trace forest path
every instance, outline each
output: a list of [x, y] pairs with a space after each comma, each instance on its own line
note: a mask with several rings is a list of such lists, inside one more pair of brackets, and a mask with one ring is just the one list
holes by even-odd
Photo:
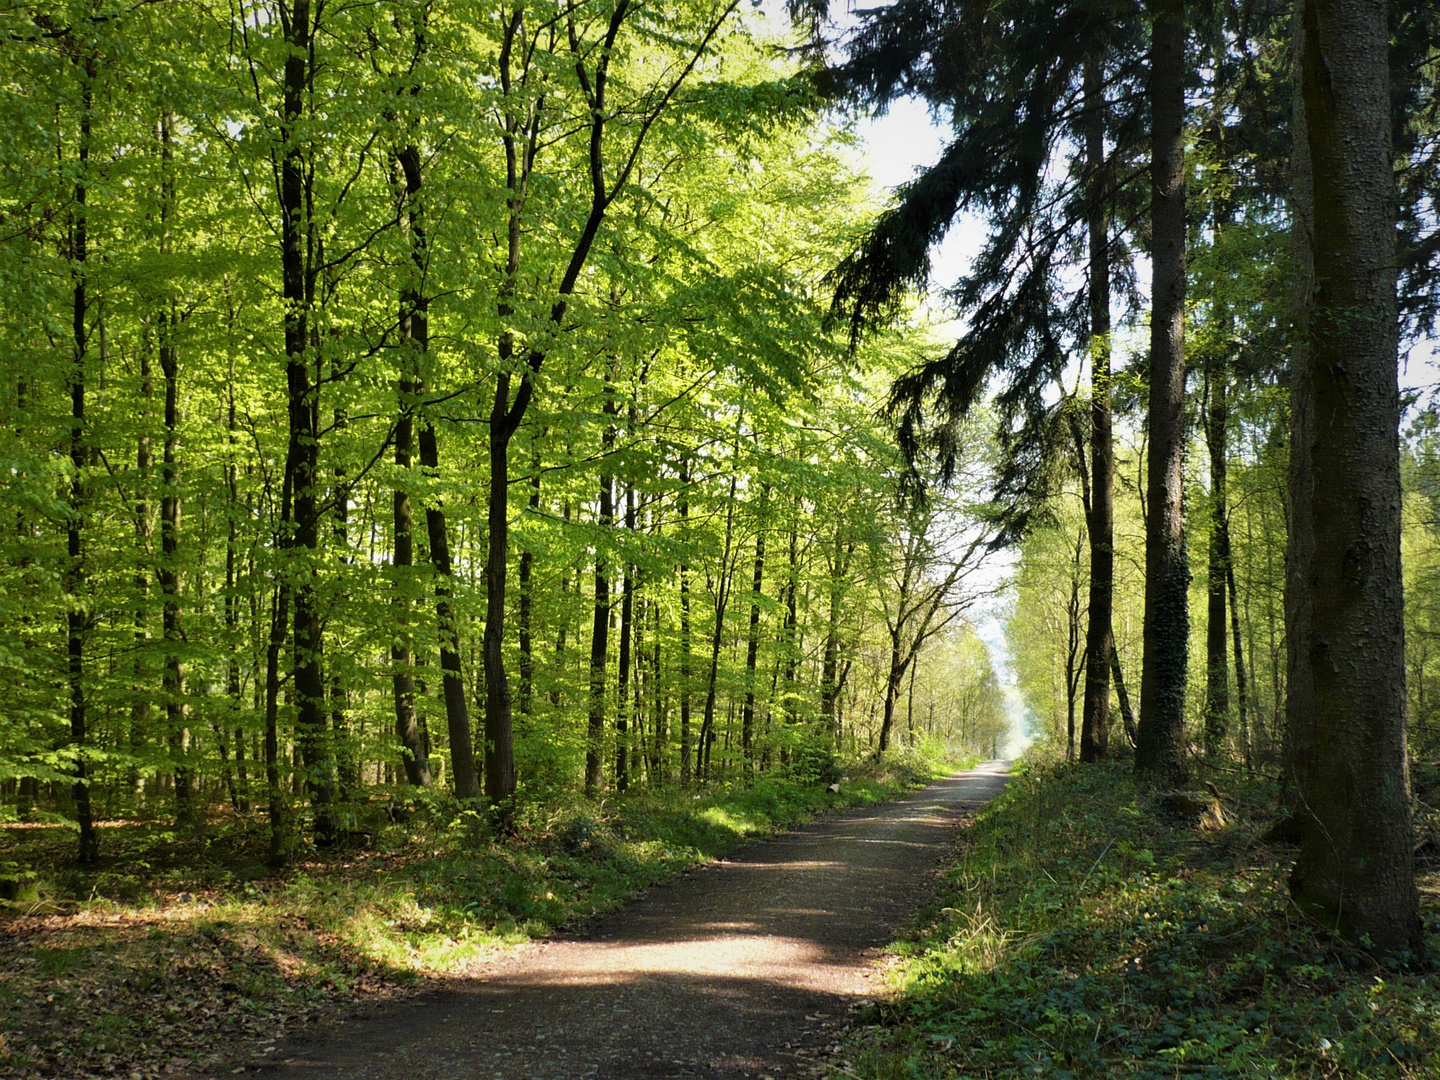
[[344, 1077], [359, 1080], [629, 1080], [694, 1077], [716, 1080], [814, 1075], [817, 1052], [854, 1003], [882, 994], [875, 965], [881, 949], [933, 888], [931, 872], [950, 848], [961, 817], [1004, 790], [1008, 762], [992, 761], [892, 803], [846, 812], [753, 845], [554, 939], [498, 956], [477, 978], [451, 981], [444, 989], [281, 1047], [274, 1062], [245, 1073], [286, 1080]]

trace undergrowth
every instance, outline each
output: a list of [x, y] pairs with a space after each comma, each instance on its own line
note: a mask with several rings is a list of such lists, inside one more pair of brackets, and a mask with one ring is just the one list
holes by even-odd
[[901, 754], [876, 764], [854, 765], [835, 791], [820, 783], [781, 778], [703, 792], [638, 792], [597, 802], [554, 796], [520, 806], [515, 836], [494, 836], [480, 813], [443, 798], [395, 796], [370, 814], [369, 831], [340, 852], [308, 852], [282, 873], [264, 866], [265, 834], [262, 822], [211, 822], [202, 830], [180, 831], [154, 824], [103, 828], [104, 863], [91, 872], [68, 865], [73, 837], [62, 829], [6, 830], [6, 871], [24, 886], [19, 899], [0, 907], [0, 1075], [25, 1077], [158, 1076], [217, 1061], [245, 1046], [261, 1057], [296, 1025], [334, 1014], [356, 1000], [392, 997], [436, 977], [464, 974], [493, 949], [545, 935], [569, 920], [610, 909], [654, 883], [827, 809], [886, 800], [939, 774], [938, 762]]
[[[1440, 1077], [1440, 987], [1434, 974], [1407, 972], [1394, 961], [1380, 963], [1301, 918], [1288, 903], [1285, 879], [1294, 851], [1259, 842], [1276, 800], [1262, 785], [1237, 780], [1221, 797], [1227, 824], [1206, 829], [1165, 819], [1153, 795], [1132, 783], [1127, 763], [1098, 766], [1033, 768], [1014, 777], [1008, 792], [981, 813], [968, 832], [963, 857], [948, 873], [914, 934], [898, 948], [898, 993], [848, 1047], [845, 1074], [870, 1080], [936, 1080], [944, 1078], [1405, 1077]], [[1440, 930], [1433, 892], [1426, 890], [1426, 931]]]

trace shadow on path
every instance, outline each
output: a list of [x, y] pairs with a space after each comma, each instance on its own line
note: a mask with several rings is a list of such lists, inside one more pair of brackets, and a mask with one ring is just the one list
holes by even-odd
[[826, 1022], [840, 1019], [854, 1003], [877, 994], [874, 958], [932, 887], [929, 873], [947, 851], [962, 816], [1004, 790], [1008, 762], [990, 762], [893, 803], [851, 811], [743, 849], [731, 858], [650, 891], [647, 895], [567, 936], [499, 955], [478, 978], [452, 981], [445, 989], [280, 1048], [279, 1061], [246, 1071], [248, 1075], [284, 1080], [355, 1078], [359, 1080], [591, 1080], [703, 1077], [709, 1080], [810, 1075]]

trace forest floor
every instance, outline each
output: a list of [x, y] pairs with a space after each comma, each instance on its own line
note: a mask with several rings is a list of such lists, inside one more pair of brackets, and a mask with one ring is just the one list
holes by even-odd
[[424, 996], [439, 983], [487, 970], [516, 946], [544, 938], [572, 920], [614, 909], [637, 892], [827, 810], [883, 803], [934, 778], [935, 764], [901, 757], [880, 768], [854, 767], [835, 793], [822, 785], [769, 778], [749, 787], [698, 793], [640, 794], [595, 803], [535, 804], [522, 809], [518, 841], [487, 836], [483, 822], [441, 799], [373, 816], [372, 831], [344, 851], [305, 853], [282, 872], [264, 867], [265, 829], [253, 822], [216, 819], [197, 831], [122, 822], [103, 825], [101, 867], [82, 872], [69, 863], [73, 834], [63, 828], [6, 828], [0, 874], [19, 898], [0, 905], [0, 1076], [73, 1080], [117, 1076], [141, 1080], [235, 1069], [283, 1054], [287, 1039], [357, 1010]]
[[[454, 979], [440, 991], [357, 1018], [337, 1029], [285, 1044], [257, 1072], [264, 1079], [402, 1080], [470, 1077], [500, 1080], [632, 1080], [691, 1077], [713, 1080], [826, 1075], [851, 1014], [871, 1006], [884, 987], [877, 966], [884, 946], [935, 885], [934, 871], [953, 850], [961, 819], [1005, 788], [1006, 764], [996, 762], [936, 783], [899, 801], [839, 814], [743, 850], [560, 937], [495, 958], [476, 978]], [[242, 1059], [224, 1064], [214, 1077], [255, 1065]]]
[[988, 805], [966, 831], [962, 856], [945, 874], [927, 910], [899, 946], [889, 973], [894, 991], [846, 1041], [847, 1074], [871, 1080], [934, 1080], [957, 1077], [1136, 1078], [1433, 1078], [1440, 1074], [1440, 813], [1440, 763], [1416, 763], [1415, 780], [1422, 908], [1431, 963], [1421, 968], [1393, 957], [1378, 960], [1302, 918], [1289, 902], [1286, 880], [1296, 849], [1264, 840], [1278, 804], [1276, 785], [1233, 768], [1196, 770], [1218, 793], [1222, 819], [1177, 819], [1165, 796], [1134, 784], [1128, 759], [1097, 766], [1021, 766], [1005, 795]]

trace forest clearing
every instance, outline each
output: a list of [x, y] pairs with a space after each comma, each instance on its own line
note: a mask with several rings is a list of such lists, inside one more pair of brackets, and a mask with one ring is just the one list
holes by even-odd
[[[1440, 290], [1440, 7], [1427, 0], [898, 0], [859, 10], [821, 0], [234, 0], [44, 0], [0, 13], [0, 946], [0, 1070], [20, 1077], [199, 1076], [294, 1065], [356, 1075], [376, 1028], [347, 1045], [326, 1035], [355, 1006], [423, 1010], [531, 977], [606, 983], [590, 956], [626, 953], [664, 897], [695, 896], [662, 933], [725, 953], [688, 1007], [664, 992], [688, 955], [610, 973], [691, 1034], [633, 1057], [600, 1027], [544, 1049], [513, 1019], [450, 1034], [434, 1075], [482, 1063], [487, 1075], [971, 1077], [1440, 1076], [1435, 972], [1440, 821], [1440, 378], [1433, 359]], [[890, 110], [923, 109], [937, 150], [891, 190], [871, 180]], [[576, 993], [561, 1013], [596, 1024], [597, 999]], [[827, 855], [789, 861], [775, 852], [834, 841]]]

